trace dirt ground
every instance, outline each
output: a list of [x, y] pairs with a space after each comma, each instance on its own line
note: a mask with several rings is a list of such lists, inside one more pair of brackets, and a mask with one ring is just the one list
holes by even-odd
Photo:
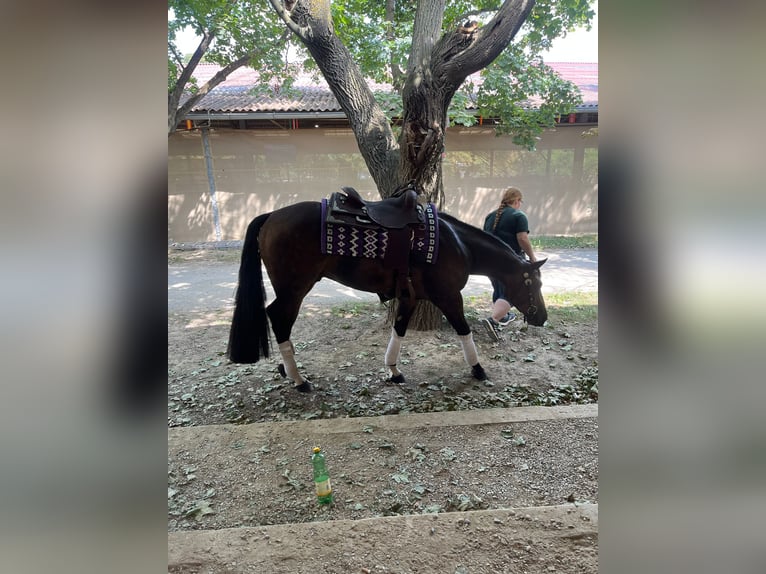
[[[299, 393], [278, 373], [279, 353], [254, 365], [232, 365], [224, 355], [232, 309], [168, 315], [168, 350], [168, 530], [174, 532], [331, 521], [335, 525], [375, 517], [516, 508], [535, 506], [598, 503], [598, 420], [594, 418], [425, 429], [386, 434], [370, 422], [353, 433], [314, 436], [263, 423], [317, 421], [328, 419], [514, 407], [597, 403], [598, 399], [597, 307], [548, 304], [549, 320], [545, 327], [528, 326], [517, 320], [504, 329], [500, 343], [492, 342], [478, 322], [489, 310], [489, 295], [467, 299], [466, 312], [488, 380], [480, 383], [471, 377], [455, 334], [449, 327], [429, 332], [407, 331], [399, 366], [408, 381], [403, 386], [390, 383], [382, 361], [390, 333], [386, 307], [372, 303], [350, 303], [331, 306], [305, 305], [292, 333], [299, 367], [315, 386], [312, 394]], [[559, 518], [544, 527], [528, 531], [528, 540], [509, 544], [509, 531], [497, 532], [498, 523], [488, 522], [484, 550], [497, 535], [498, 550], [530, 572], [597, 572], [597, 532], [552, 543], [547, 528]], [[325, 448], [337, 495], [331, 507], [316, 506], [307, 454], [317, 441]], [[421, 561], [395, 567], [381, 560], [366, 572], [445, 572], [425, 554]], [[459, 569], [458, 565], [449, 572], [501, 572], [505, 569]], [[222, 425], [205, 429], [202, 437], [182, 427]], [[209, 571], [175, 565], [172, 572]], [[445, 556], [454, 539], [444, 537]], [[250, 433], [237, 440], [236, 428]], [[396, 523], [391, 523], [390, 537], [396, 537]], [[295, 546], [295, 559], [301, 559], [301, 547]]]
[[597, 315], [583, 310], [574, 319], [569, 309], [549, 306], [549, 326], [534, 327], [517, 320], [504, 329], [501, 342], [491, 342], [478, 320], [487, 314], [489, 295], [466, 302], [466, 314], [473, 327], [479, 358], [490, 379], [481, 383], [471, 377], [455, 333], [446, 324], [444, 329], [428, 332], [408, 331], [403, 344], [399, 366], [408, 381], [403, 385], [388, 384], [389, 371], [382, 364], [391, 329], [386, 322], [386, 308], [373, 303], [353, 303], [330, 307], [304, 306], [291, 336], [296, 349], [296, 362], [315, 388], [312, 394], [295, 393], [289, 380], [281, 378], [277, 368], [280, 358], [275, 344], [270, 358], [251, 365], [231, 364], [225, 356], [231, 310], [193, 314], [174, 314], [169, 317], [168, 426], [179, 426], [361, 416], [483, 408], [597, 402], [598, 387]]

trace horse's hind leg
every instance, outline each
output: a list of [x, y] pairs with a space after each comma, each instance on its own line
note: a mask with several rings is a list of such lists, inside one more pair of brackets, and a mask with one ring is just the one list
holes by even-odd
[[402, 297], [398, 301], [397, 315], [391, 333], [391, 338], [388, 345], [384, 359], [386, 366], [390, 369], [391, 373], [390, 381], [399, 384], [405, 383], [405, 376], [397, 369], [397, 363], [399, 358], [401, 347], [414, 306], [415, 301], [411, 301], [409, 297]]
[[284, 366], [280, 365], [281, 374], [293, 380], [297, 390], [303, 392], [310, 392], [312, 388], [310, 382], [299, 373], [294, 356], [295, 349], [290, 339], [291, 331], [298, 315], [302, 298], [298, 297], [286, 297], [278, 295], [274, 301], [267, 307], [267, 311], [283, 362]]

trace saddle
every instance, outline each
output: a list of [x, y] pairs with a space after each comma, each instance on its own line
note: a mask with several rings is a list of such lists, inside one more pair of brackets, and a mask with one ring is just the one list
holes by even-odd
[[424, 207], [417, 202], [418, 194], [413, 180], [394, 191], [391, 197], [378, 201], [365, 201], [353, 187], [342, 187], [342, 192], [334, 192], [327, 203], [326, 223], [345, 225], [357, 228], [374, 229], [385, 228], [387, 236], [387, 247], [383, 261], [384, 266], [396, 271], [396, 296], [399, 297], [404, 291], [414, 301], [415, 295], [409, 274], [409, 259], [415, 233], [414, 228], [425, 223]]
[[396, 190], [391, 197], [378, 201], [365, 201], [353, 187], [341, 187], [343, 193], [335, 192], [330, 196], [327, 222], [366, 227], [374, 227], [378, 226], [390, 229], [401, 229], [408, 226], [424, 223], [423, 211], [417, 200], [418, 194], [412, 182]]

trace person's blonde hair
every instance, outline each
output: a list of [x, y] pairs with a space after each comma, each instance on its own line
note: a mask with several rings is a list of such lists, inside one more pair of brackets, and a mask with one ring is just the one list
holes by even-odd
[[492, 228], [492, 232], [495, 230], [499, 222], [500, 216], [504, 208], [511, 206], [514, 201], [518, 199], [522, 199], [522, 193], [517, 187], [509, 187], [504, 192], [499, 206], [496, 212]]

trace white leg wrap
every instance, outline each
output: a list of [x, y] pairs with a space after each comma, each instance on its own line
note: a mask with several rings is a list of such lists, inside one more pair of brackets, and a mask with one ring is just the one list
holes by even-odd
[[464, 357], [468, 365], [472, 367], [479, 362], [477, 351], [473, 338], [472, 333], [462, 336], [458, 336], [461, 344]]
[[279, 344], [279, 350], [282, 356], [286, 373], [288, 378], [292, 379], [297, 386], [304, 382], [304, 380], [299, 373], [296, 362], [294, 358], [294, 347], [290, 340], [284, 342]]
[[392, 327], [392, 334], [384, 357], [385, 365], [389, 367], [393, 375], [396, 376], [400, 374], [396, 366], [399, 358], [403, 337], [398, 336], [395, 330]]

